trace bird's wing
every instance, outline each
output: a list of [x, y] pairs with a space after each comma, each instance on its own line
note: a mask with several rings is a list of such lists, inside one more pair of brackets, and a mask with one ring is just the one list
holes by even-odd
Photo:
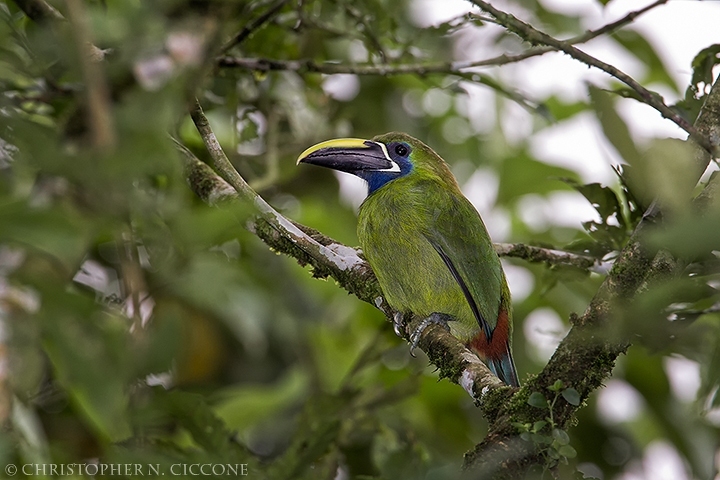
[[490, 340], [492, 335], [492, 329], [480, 311], [473, 295], [463, 277], [456, 267], [453, 261], [443, 247], [431, 239], [428, 239], [437, 252], [440, 256], [461, 289], [475, 317], [483, 331], [486, 339]]
[[503, 274], [499, 260], [481, 218], [473, 206], [465, 197], [458, 195], [448, 195], [443, 203], [431, 213], [433, 217], [432, 225], [424, 235], [438, 253], [461, 289], [475, 317], [489, 342], [497, 322], [503, 287]]

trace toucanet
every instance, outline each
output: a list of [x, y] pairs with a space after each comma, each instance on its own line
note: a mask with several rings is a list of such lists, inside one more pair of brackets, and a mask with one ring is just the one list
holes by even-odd
[[453, 335], [479, 356], [502, 381], [511, 386], [520, 386], [511, 350], [512, 316], [510, 294], [502, 267], [480, 215], [464, 195], [445, 161], [424, 143], [406, 134], [393, 132], [367, 140], [350, 138], [330, 140], [310, 147], [299, 156], [298, 162], [317, 165], [356, 175], [368, 183], [368, 196], [359, 208], [358, 237], [364, 254], [377, 277], [388, 304], [398, 312], [411, 312], [432, 322], [445, 323]]

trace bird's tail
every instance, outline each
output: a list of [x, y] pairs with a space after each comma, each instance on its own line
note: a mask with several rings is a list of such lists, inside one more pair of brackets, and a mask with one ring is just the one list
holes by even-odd
[[488, 364], [489, 367], [498, 378], [508, 385], [516, 387], [520, 386], [516, 369], [512, 355], [508, 346], [504, 354], [503, 354], [498, 358], [491, 358]]

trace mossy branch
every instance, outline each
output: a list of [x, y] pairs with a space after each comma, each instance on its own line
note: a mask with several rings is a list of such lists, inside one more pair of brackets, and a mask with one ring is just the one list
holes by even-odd
[[518, 258], [535, 263], [546, 263], [547, 265], [566, 266], [573, 267], [595, 273], [607, 274], [612, 262], [604, 262], [594, 257], [555, 249], [544, 248], [520, 243], [499, 243], [494, 245], [495, 249], [499, 256]]
[[[200, 105], [196, 102], [191, 111], [191, 115], [221, 178], [207, 165], [203, 163], [184, 147], [180, 146], [185, 161], [186, 175], [192, 189], [200, 198], [211, 203], [221, 203], [227, 201], [239, 201], [252, 206], [255, 214], [249, 221], [249, 228], [272, 249], [296, 259], [301, 266], [311, 266], [313, 276], [319, 278], [333, 277], [344, 289], [381, 310], [388, 319], [393, 319], [399, 312], [394, 312], [383, 299], [381, 290], [373, 272], [368, 263], [360, 257], [360, 252], [333, 240], [308, 227], [291, 221], [275, 210], [254, 192], [229, 162], [210, 127]], [[461, 385], [476, 400], [482, 397], [484, 389], [497, 388], [503, 385], [478, 358], [457, 339], [441, 328], [430, 327], [424, 330], [419, 345], [438, 368], [441, 376]], [[409, 317], [408, 321], [401, 333], [406, 341], [422, 319]]]
[[[200, 105], [196, 102], [190, 113], [211, 156], [215, 168], [222, 178], [185, 148], [178, 144], [185, 158], [186, 175], [193, 191], [202, 199], [213, 204], [235, 199], [254, 206], [257, 215], [251, 220], [250, 229], [272, 249], [296, 259], [302, 266], [309, 265], [315, 277], [322, 278], [332, 277], [346, 290], [383, 311], [387, 318], [392, 320], [398, 312], [394, 312], [383, 299], [381, 290], [372, 270], [359, 251], [335, 241], [310, 228], [287, 219], [271, 207], [250, 187], [229, 162], [213, 133]], [[430, 327], [423, 332], [419, 345], [440, 371], [440, 375], [460, 385], [477, 401], [487, 396], [488, 390], [503, 386], [484, 364], [459, 341], [443, 329]], [[498, 244], [494, 246], [500, 255], [521, 258], [534, 262], [571, 266], [589, 270], [599, 268], [600, 262], [593, 258], [572, 253], [520, 244]], [[422, 319], [410, 317], [400, 335], [409, 341], [410, 336]]]
[[[578, 406], [561, 399], [554, 406], [553, 415], [558, 428], [567, 428], [574, 420], [574, 414], [593, 391], [601, 386], [602, 381], [610, 376], [616, 358], [630, 346], [628, 338], [608, 336], [607, 332], [614, 318], [618, 318], [626, 304], [650, 283], [675, 275], [682, 267], [667, 252], [649, 250], [643, 242], [645, 233], [663, 217], [654, 203], [639, 224], [588, 307], [582, 316], [572, 318], [573, 327], [557, 348], [547, 365], [538, 375], [523, 385], [510, 402], [503, 404], [495, 422], [491, 424], [489, 435], [465, 457], [465, 468], [472, 472], [486, 472], [492, 470], [491, 478], [506, 479], [520, 478], [529, 464], [541, 463], [538, 452], [531, 449], [521, 456], [517, 456], [518, 431], [512, 424], [543, 420], [548, 412], [526, 404], [530, 394], [536, 392], [546, 395], [550, 386], [559, 380], [567, 388], [572, 388], [578, 392], [580, 400]], [[717, 138], [720, 133], [720, 80], [716, 80], [695, 124], [695, 128], [706, 138]], [[695, 159], [699, 168], [695, 171], [702, 173], [712, 159], [704, 148], [689, 140], [696, 152]]]
[[[575, 413], [585, 399], [611, 374], [616, 358], [629, 347], [627, 338], [607, 336], [608, 324], [637, 292], [650, 282], [674, 274], [677, 270], [676, 262], [666, 253], [649, 250], [643, 243], [644, 233], [662, 218], [659, 209], [653, 206], [644, 216], [595, 296], [582, 316], [571, 319], [573, 326], [544, 369], [519, 389], [503, 386], [482, 362], [454, 337], [440, 327], [430, 326], [423, 332], [419, 345], [440, 370], [440, 375], [463, 386], [476, 401], [490, 422], [490, 430], [486, 438], [465, 456], [465, 466], [468, 472], [485, 472], [495, 478], [517, 478], [528, 465], [541, 462], [538, 451], [519, 438], [513, 423], [542, 421], [548, 413], [527, 404], [527, 400], [532, 392], [546, 393], [557, 380], [580, 395], [579, 405], [561, 399], [553, 404], [553, 415], [558, 428], [565, 428], [573, 421]], [[373, 272], [359, 251], [338, 243], [314, 230], [288, 220], [267, 204], [250, 188], [225, 157], [200, 107], [197, 103], [191, 113], [213, 159], [214, 166], [224, 179], [218, 178], [211, 168], [184, 150], [188, 179], [193, 190], [208, 203], [231, 200], [253, 205], [256, 213], [249, 226], [268, 246], [295, 259], [302, 265], [310, 265], [316, 277], [332, 277], [346, 290], [380, 309], [390, 320], [396, 314], [382, 298], [382, 293]], [[720, 134], [720, 83], [716, 81], [696, 122], [696, 129], [710, 137]], [[499, 252], [526, 255], [530, 260], [551, 262], [573, 257], [566, 252], [548, 251], [525, 246], [498, 245]], [[406, 341], [421, 319], [411, 317], [399, 332]], [[705, 149], [691, 142], [696, 148], [698, 167], [707, 166], [711, 158]]]

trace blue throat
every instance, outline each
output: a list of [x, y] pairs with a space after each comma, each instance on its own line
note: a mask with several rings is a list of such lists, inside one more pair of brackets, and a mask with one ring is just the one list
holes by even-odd
[[368, 185], [368, 195], [395, 179], [402, 177], [410, 173], [413, 169], [413, 165], [408, 159], [402, 158], [395, 160], [400, 167], [400, 172], [370, 171], [360, 171], [354, 174], [366, 181]]
[[368, 185], [368, 195], [372, 194], [375, 191], [389, 182], [403, 175], [402, 172], [398, 173], [378, 172], [362, 172], [363, 174], [359, 176], [366, 181]]

